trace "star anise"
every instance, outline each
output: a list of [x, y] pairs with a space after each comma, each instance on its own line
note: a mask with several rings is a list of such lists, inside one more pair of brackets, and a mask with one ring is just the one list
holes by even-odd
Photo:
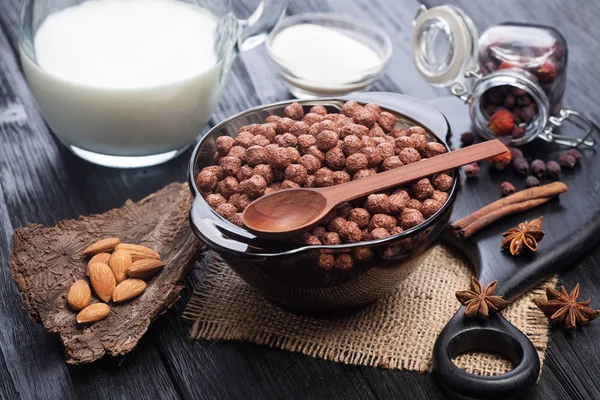
[[543, 217], [540, 217], [530, 222], [526, 221], [519, 224], [519, 228], [512, 228], [503, 233], [504, 238], [501, 244], [501, 250], [508, 247], [512, 255], [517, 255], [521, 253], [524, 245], [533, 252], [537, 251], [539, 241], [541, 241], [544, 236], [544, 232], [540, 229], [543, 221]]
[[473, 317], [478, 316], [482, 318], [488, 318], [490, 310], [493, 312], [497, 312], [505, 308], [509, 303], [500, 296], [494, 295], [495, 290], [498, 282], [497, 280], [490, 283], [482, 289], [480, 282], [474, 277], [472, 277], [471, 286], [471, 290], [463, 291], [457, 291], [456, 296], [460, 303], [466, 306], [465, 313], [466, 317]]
[[547, 301], [540, 298], [534, 298], [535, 303], [552, 322], [556, 324], [563, 323], [566, 329], [574, 329], [579, 326], [586, 325], [600, 314], [600, 310], [595, 310], [589, 307], [590, 300], [577, 302], [580, 291], [579, 282], [569, 294], [562, 285], [560, 291], [558, 291], [550, 287], [546, 287], [546, 293]]

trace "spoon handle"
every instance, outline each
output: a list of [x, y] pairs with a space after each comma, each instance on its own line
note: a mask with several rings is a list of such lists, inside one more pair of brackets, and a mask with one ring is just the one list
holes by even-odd
[[333, 206], [343, 202], [352, 200], [382, 190], [399, 185], [425, 177], [500, 154], [509, 150], [498, 139], [492, 140], [473, 145], [413, 163], [365, 178], [340, 185], [318, 189], [328, 200], [329, 205]]

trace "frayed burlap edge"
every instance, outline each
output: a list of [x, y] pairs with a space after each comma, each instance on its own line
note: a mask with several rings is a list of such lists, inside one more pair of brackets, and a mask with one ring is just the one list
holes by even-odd
[[[456, 311], [458, 304], [454, 295], [455, 291], [468, 288], [471, 274], [469, 263], [453, 249], [445, 245], [437, 245], [423, 262], [393, 293], [371, 306], [353, 315], [335, 318], [314, 318], [287, 312], [272, 304], [233, 273], [217, 255], [213, 256], [206, 268], [203, 279], [188, 304], [184, 317], [193, 321], [190, 337], [196, 339], [246, 341], [346, 364], [426, 372], [431, 370], [431, 353], [436, 338], [443, 327]], [[543, 295], [545, 285], [555, 286], [557, 278], [552, 277], [509, 306], [502, 314], [529, 337], [537, 350], [542, 361], [547, 347], [549, 326], [547, 320], [533, 302], [531, 297]], [[474, 352], [460, 355], [454, 361], [461, 368], [474, 374], [491, 375], [505, 373], [513, 367], [509, 361], [499, 356]]]

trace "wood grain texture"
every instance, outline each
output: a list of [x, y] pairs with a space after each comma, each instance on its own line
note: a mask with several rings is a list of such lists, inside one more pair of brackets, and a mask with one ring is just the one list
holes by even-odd
[[[137, 200], [173, 181], [185, 179], [189, 152], [160, 167], [126, 171], [97, 167], [80, 160], [62, 147], [49, 132], [21, 75], [15, 55], [18, 27], [18, 6], [22, 0], [3, 0], [0, 7], [0, 304], [0, 398], [144, 398], [226, 399], [231, 398], [300, 399], [327, 398], [338, 399], [428, 399], [459, 398], [439, 390], [428, 375], [351, 367], [242, 343], [207, 343], [187, 340], [187, 328], [179, 316], [186, 298], [176, 308], [157, 320], [135, 350], [120, 363], [103, 362], [84, 367], [66, 367], [59, 342], [27, 318], [22, 303], [6, 267], [13, 229], [31, 223], [55, 224], [59, 220], [85, 214], [102, 212], [121, 205], [128, 197]], [[565, 104], [583, 111], [598, 121], [600, 117], [597, 105], [600, 101], [600, 42], [593, 38], [600, 12], [600, 3], [587, 0], [490, 0], [484, 1], [456, 0], [448, 2], [466, 9], [481, 31], [490, 24], [505, 21], [532, 21], [556, 26], [565, 36], [570, 46], [568, 80]], [[417, 75], [410, 58], [411, 20], [419, 4], [416, 0], [397, 1], [389, 0], [291, 0], [289, 13], [330, 10], [356, 16], [376, 23], [393, 38], [394, 54], [386, 73], [370, 90], [399, 92], [426, 99], [445, 94], [444, 90], [431, 88]], [[600, 324], [596, 322], [582, 331], [571, 334], [553, 330], [542, 378], [533, 390], [522, 397], [529, 399], [600, 399], [600, 392], [594, 383], [594, 372], [600, 368]], [[274, 78], [275, 69], [262, 46], [242, 55], [234, 63], [220, 103], [205, 131], [214, 124], [249, 107], [290, 98], [281, 80]], [[561, 276], [561, 283], [571, 288], [578, 280], [584, 284], [582, 295], [600, 305], [600, 277], [597, 273], [600, 251], [599, 247]], [[202, 274], [198, 269], [187, 280], [188, 289]], [[598, 196], [597, 187], [590, 184], [587, 196]], [[441, 0], [424, 0], [428, 7], [445, 2]]]

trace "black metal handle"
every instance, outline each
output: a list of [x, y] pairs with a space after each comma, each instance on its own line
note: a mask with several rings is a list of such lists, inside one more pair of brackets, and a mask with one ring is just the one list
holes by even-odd
[[[458, 393], [474, 397], [496, 397], [505, 398], [509, 395], [524, 391], [534, 384], [539, 376], [540, 368], [540, 362], [537, 352], [529, 339], [520, 331], [498, 314], [491, 315], [489, 319], [477, 319], [464, 317], [464, 307], [461, 308], [448, 323], [438, 337], [433, 350], [433, 371], [435, 380]], [[499, 353], [510, 359], [514, 367], [511, 371], [505, 374], [493, 376], [482, 376], [469, 373], [458, 368], [452, 361], [452, 357], [471, 350]]]

